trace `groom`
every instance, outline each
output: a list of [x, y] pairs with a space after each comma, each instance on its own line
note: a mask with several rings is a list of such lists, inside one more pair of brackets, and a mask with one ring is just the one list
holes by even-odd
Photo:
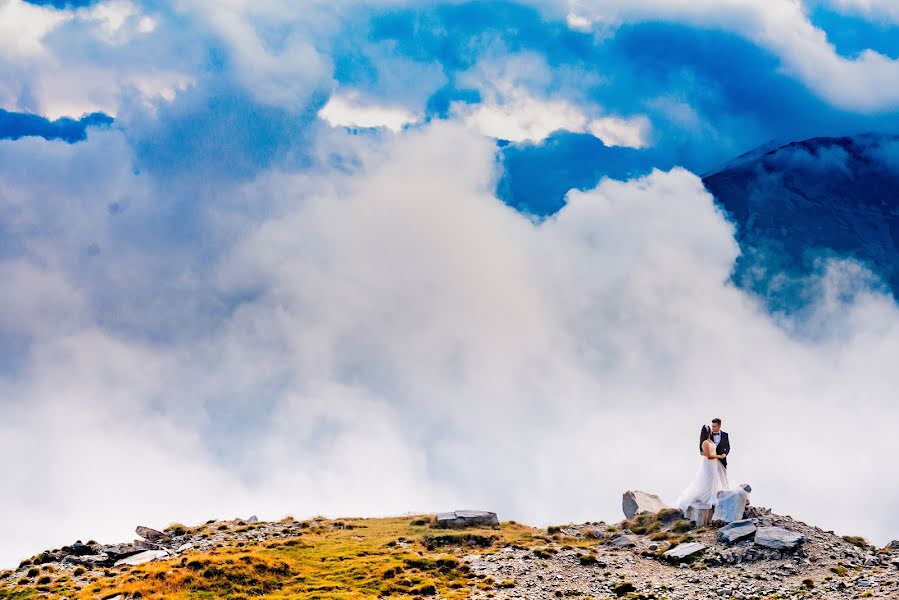
[[[721, 430], [721, 418], [716, 418], [712, 420], [712, 424], [710, 432], [712, 441], [716, 446], [716, 454], [728, 455], [730, 451], [729, 437], [727, 433]], [[700, 441], [700, 451], [702, 451], [702, 442], [707, 426], [704, 426]], [[725, 458], [720, 460], [725, 468], [727, 467], [727, 460]]]

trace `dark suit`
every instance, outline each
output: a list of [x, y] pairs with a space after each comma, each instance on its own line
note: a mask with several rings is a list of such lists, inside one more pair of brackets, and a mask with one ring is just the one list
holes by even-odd
[[[720, 430], [720, 436], [718, 444], [717, 444], [715, 453], [720, 455], [723, 454], [729, 454], [730, 450], [729, 435], [725, 432]], [[700, 451], [702, 454], [702, 443], [705, 438], [707, 427], [702, 428], [700, 440]], [[727, 460], [726, 459], [719, 459], [726, 469], [727, 466]], [[710, 429], [708, 434], [711, 434]]]

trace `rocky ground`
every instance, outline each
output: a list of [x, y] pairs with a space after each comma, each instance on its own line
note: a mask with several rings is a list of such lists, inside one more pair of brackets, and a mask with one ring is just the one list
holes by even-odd
[[752, 538], [729, 545], [719, 541], [715, 525], [689, 532], [689, 537], [708, 548], [690, 560], [672, 562], [659, 557], [668, 542], [652, 541], [651, 535], [638, 535], [620, 526], [613, 529], [602, 523], [561, 527], [559, 533], [572, 537], [599, 536], [593, 553], [586, 556], [582, 550], [558, 548], [555, 552], [543, 553], [506, 547], [494, 554], [468, 556], [466, 561], [476, 573], [487, 575], [498, 581], [515, 581], [514, 587], [472, 594], [476, 598], [612, 597], [688, 599], [701, 598], [733, 598], [741, 600], [779, 598], [899, 598], [899, 541], [883, 549], [857, 545], [834, 534], [761, 508], [750, 508], [746, 516], [757, 520], [758, 525], [781, 527], [802, 535], [806, 538], [795, 550], [782, 551], [758, 547]]
[[[682, 599], [705, 598], [756, 600], [779, 598], [899, 598], [899, 541], [879, 550], [856, 538], [845, 538], [759, 507], [748, 507], [744, 516], [750, 527], [779, 527], [799, 535], [795, 548], [780, 550], [762, 547], [753, 535], [730, 545], [720, 540], [721, 521], [698, 528], [681, 519], [680, 513], [671, 509], [654, 514], [643, 514], [616, 524], [600, 522], [559, 526], [543, 530], [507, 523], [491, 528], [480, 523], [480, 531], [497, 533], [496, 540], [480, 547], [462, 545], [432, 549], [427, 542], [439, 522], [416, 518], [403, 520], [405, 537], [397, 537], [397, 529], [383, 529], [369, 551], [353, 553], [355, 558], [378, 552], [402, 553], [408, 573], [431, 577], [435, 586], [419, 585], [414, 593], [408, 590], [345, 596], [335, 590], [322, 594], [275, 595], [259, 592], [259, 597], [335, 598], [352, 597], [587, 598]], [[140, 540], [122, 545], [79, 544], [41, 553], [12, 570], [0, 573], [0, 599], [42, 597], [61, 599], [91, 597], [91, 589], [100, 590], [98, 581], [133, 580], [137, 570], [156, 563], [169, 575], [191, 566], [191, 560], [225, 550], [240, 552], [261, 546], [312, 552], [331, 535], [345, 536], [340, 544], [361, 543], [375, 535], [378, 520], [327, 520], [259, 522], [254, 519], [212, 522], [188, 529], [174, 524], [163, 532], [139, 526]], [[444, 561], [450, 571], [423, 573], [409, 556], [436, 557], [453, 554], [456, 566]], [[301, 554], [283, 554], [294, 571], [285, 570], [282, 586], [298, 581]], [[671, 559], [668, 549], [698, 548], [704, 547], [684, 558]], [[166, 596], [126, 594], [101, 596], [120, 600]], [[378, 570], [380, 563], [369, 563], [368, 570]]]

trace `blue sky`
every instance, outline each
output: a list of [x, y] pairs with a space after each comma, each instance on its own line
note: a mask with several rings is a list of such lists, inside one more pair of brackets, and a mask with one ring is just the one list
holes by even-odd
[[[889, 0], [747, 1], [590, 0], [513, 3], [352, 2], [298, 3], [281, 0], [36, 2], [0, 0], [0, 269], [7, 284], [0, 294], [0, 464], [13, 483], [0, 508], [15, 516], [0, 527], [0, 563], [79, 538], [125, 539], [138, 520], [155, 526], [237, 515], [389, 514], [476, 506], [531, 523], [618, 518], [617, 497], [627, 488], [646, 488], [673, 499], [692, 474], [694, 429], [720, 415], [734, 438], [735, 476], [751, 480], [760, 504], [845, 532], [898, 537], [895, 485], [850, 516], [808, 499], [831, 495], [835, 507], [883, 479], [825, 441], [876, 431], [874, 452], [895, 456], [897, 449], [885, 426], [895, 414], [890, 358], [899, 344], [899, 312], [877, 285], [843, 303], [828, 293], [869, 277], [860, 264], [836, 260], [821, 267], [811, 342], [728, 281], [739, 246], [698, 177], [760, 144], [899, 129], [899, 13]], [[800, 426], [802, 472], [779, 451], [784, 423]], [[644, 456], [618, 459], [635, 426], [647, 437]], [[112, 513], [95, 500], [117, 492], [134, 499]], [[147, 486], [191, 491], [161, 501], [144, 495]]]

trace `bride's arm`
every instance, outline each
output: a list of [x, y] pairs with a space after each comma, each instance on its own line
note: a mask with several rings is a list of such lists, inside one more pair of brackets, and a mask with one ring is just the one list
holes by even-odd
[[710, 460], [724, 458], [726, 455], [719, 455], [712, 453], [712, 442], [706, 441], [703, 445], [703, 453], [706, 458]]

